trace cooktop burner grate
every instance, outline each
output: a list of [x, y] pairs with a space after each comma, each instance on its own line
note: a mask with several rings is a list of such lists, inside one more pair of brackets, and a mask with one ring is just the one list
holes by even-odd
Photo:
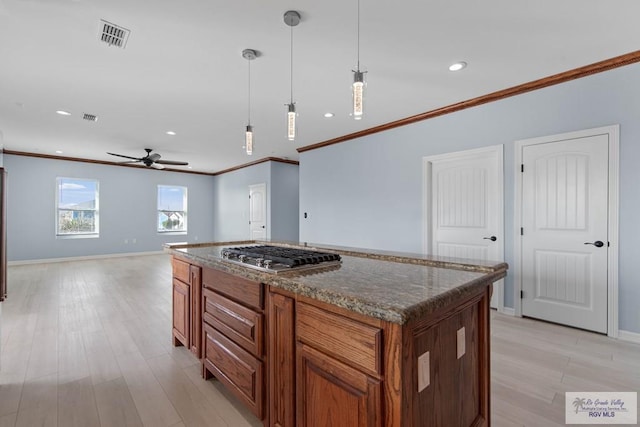
[[266, 260], [270, 260], [275, 263], [286, 265], [290, 267], [294, 267], [311, 264], [317, 264], [325, 262], [338, 261], [342, 258], [337, 254], [291, 248], [263, 245], [265, 246], [252, 246], [228, 248], [224, 249], [223, 253], [228, 254], [229, 257], [239, 257], [243, 255], [246, 257]]
[[254, 246], [235, 247], [223, 248], [220, 252], [222, 258], [231, 262], [262, 271], [273, 273], [284, 271], [315, 269], [323, 267], [333, 267], [341, 265], [341, 257], [337, 254], [312, 250], [284, 247], [265, 245], [258, 245]]

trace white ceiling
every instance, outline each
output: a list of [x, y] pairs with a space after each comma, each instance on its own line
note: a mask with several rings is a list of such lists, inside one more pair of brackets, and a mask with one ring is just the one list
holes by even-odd
[[[640, 3], [636, 0], [495, 0], [477, 1], [465, 0], [361, 0], [361, 67], [368, 70], [364, 120], [356, 121], [349, 117], [351, 72], [356, 63], [356, 22], [357, 0], [178, 0], [0, 0], [0, 137], [5, 149], [53, 155], [60, 149], [64, 156], [116, 161], [107, 151], [139, 157], [145, 147], [156, 149], [165, 159], [188, 161], [195, 171], [214, 172], [270, 156], [298, 159], [296, 149], [637, 50], [640, 46]], [[298, 112], [298, 137], [294, 143], [286, 140], [286, 104], [289, 100], [290, 28], [282, 22], [285, 10], [299, 10], [303, 20], [294, 30], [294, 96]], [[247, 62], [240, 54], [245, 47], [258, 50], [262, 55], [251, 63], [252, 81], [251, 119], [255, 133], [254, 156], [248, 157], [243, 150], [244, 128], [247, 122]], [[99, 41], [100, 18], [132, 30], [125, 49], [111, 47]], [[448, 71], [449, 64], [460, 60], [470, 63], [465, 70], [455, 73]], [[97, 123], [82, 120], [83, 112], [99, 115]], [[68, 118], [54, 113], [61, 109], [73, 113]], [[336, 113], [332, 119], [323, 118], [325, 112]], [[176, 131], [176, 137], [164, 134], [168, 130]]]

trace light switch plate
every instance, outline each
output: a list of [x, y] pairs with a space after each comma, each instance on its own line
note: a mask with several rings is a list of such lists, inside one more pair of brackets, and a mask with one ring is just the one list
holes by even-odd
[[461, 327], [457, 332], [457, 359], [459, 359], [464, 355], [466, 351], [465, 336], [465, 327]]
[[418, 392], [422, 391], [429, 386], [430, 382], [430, 365], [429, 352], [427, 351], [418, 357]]

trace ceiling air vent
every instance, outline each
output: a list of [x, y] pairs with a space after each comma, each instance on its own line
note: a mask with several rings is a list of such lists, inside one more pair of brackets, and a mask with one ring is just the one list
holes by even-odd
[[100, 36], [101, 40], [111, 46], [117, 46], [115, 47], [125, 48], [130, 32], [130, 30], [119, 26], [104, 20], [101, 20], [100, 23], [101, 31]]
[[83, 115], [83, 119], [88, 121], [97, 122], [98, 118], [97, 116], [92, 114], [84, 113]]

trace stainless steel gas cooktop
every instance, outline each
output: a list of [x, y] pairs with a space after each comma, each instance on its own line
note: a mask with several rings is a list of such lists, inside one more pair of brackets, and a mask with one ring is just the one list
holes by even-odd
[[274, 273], [283, 271], [304, 270], [338, 265], [342, 262], [339, 254], [304, 249], [266, 245], [257, 245], [255, 246], [231, 247], [222, 249], [221, 254], [224, 259], [237, 264], [262, 271]]

